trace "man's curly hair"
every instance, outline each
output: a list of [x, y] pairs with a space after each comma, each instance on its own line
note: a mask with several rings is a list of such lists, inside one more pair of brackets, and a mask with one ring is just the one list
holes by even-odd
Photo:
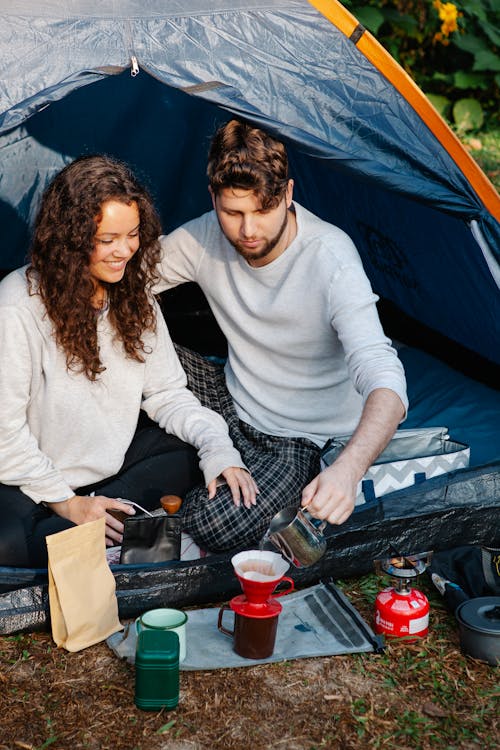
[[268, 209], [276, 207], [285, 195], [289, 179], [287, 151], [284, 145], [268, 133], [243, 121], [234, 119], [219, 127], [212, 139], [208, 156], [207, 173], [210, 187], [215, 195], [227, 188], [235, 188], [254, 191], [261, 201], [263, 208]]
[[123, 278], [117, 283], [105, 284], [108, 296], [109, 317], [127, 357], [143, 362], [146, 350], [142, 337], [145, 330], [156, 330], [156, 317], [150, 290], [157, 278], [155, 269], [160, 257], [160, 221], [148, 192], [141, 186], [125, 164], [106, 156], [83, 156], [69, 164], [58, 173], [44, 193], [35, 224], [28, 271], [30, 293], [39, 293], [53, 325], [56, 341], [65, 353], [68, 369], [83, 372], [93, 382], [105, 368], [100, 359], [97, 334], [98, 313], [92, 304], [95, 287], [89, 268], [89, 259], [94, 247], [97, 227], [102, 217], [102, 204], [112, 199], [127, 205], [137, 204], [140, 220], [140, 248], [128, 261]]

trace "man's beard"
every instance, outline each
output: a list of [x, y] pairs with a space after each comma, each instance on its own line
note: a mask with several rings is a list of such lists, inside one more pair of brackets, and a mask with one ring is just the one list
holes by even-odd
[[268, 256], [274, 250], [281, 239], [284, 233], [288, 223], [288, 211], [287, 209], [282, 224], [277, 234], [270, 240], [265, 243], [261, 250], [254, 252], [241, 245], [238, 241], [233, 242], [227, 238], [230, 243], [239, 254], [248, 262], [260, 260]]

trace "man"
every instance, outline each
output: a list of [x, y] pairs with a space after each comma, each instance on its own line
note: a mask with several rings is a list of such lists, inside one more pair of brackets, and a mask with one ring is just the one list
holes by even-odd
[[[272, 516], [283, 507], [302, 504], [317, 518], [340, 525], [353, 511], [358, 482], [391, 438], [408, 409], [403, 368], [382, 329], [375, 306], [376, 300], [353, 242], [341, 229], [324, 222], [293, 201], [293, 180], [289, 178], [285, 146], [265, 132], [235, 119], [218, 129], [211, 144], [207, 171], [214, 210], [189, 222], [162, 239], [159, 291], [190, 281], [199, 283], [228, 342], [228, 359], [223, 373], [187, 351], [180, 354], [191, 387], [204, 404], [220, 412], [229, 424], [231, 436], [259, 487], [258, 499], [236, 507], [227, 488], [221, 488], [210, 502], [201, 492], [187, 493], [184, 514], [186, 528], [200, 545], [217, 551], [254, 543], [262, 537]], [[332, 465], [320, 472], [320, 449], [329, 437], [353, 434], [344, 451]]]

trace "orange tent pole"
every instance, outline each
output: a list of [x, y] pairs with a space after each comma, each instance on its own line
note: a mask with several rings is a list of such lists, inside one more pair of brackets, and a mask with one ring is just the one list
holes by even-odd
[[470, 155], [452, 130], [413, 80], [373, 36], [369, 31], [365, 30], [353, 15], [337, 0], [308, 0], [313, 6], [346, 36], [353, 39], [354, 44], [377, 69], [404, 97], [443, 146], [458, 167], [467, 178], [479, 198], [492, 215], [500, 222], [500, 196], [488, 178]]

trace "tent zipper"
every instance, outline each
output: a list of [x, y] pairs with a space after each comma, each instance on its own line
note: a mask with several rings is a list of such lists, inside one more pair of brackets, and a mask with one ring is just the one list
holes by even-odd
[[134, 54], [131, 57], [131, 77], [136, 77], [139, 73], [140, 71], [137, 58]]

